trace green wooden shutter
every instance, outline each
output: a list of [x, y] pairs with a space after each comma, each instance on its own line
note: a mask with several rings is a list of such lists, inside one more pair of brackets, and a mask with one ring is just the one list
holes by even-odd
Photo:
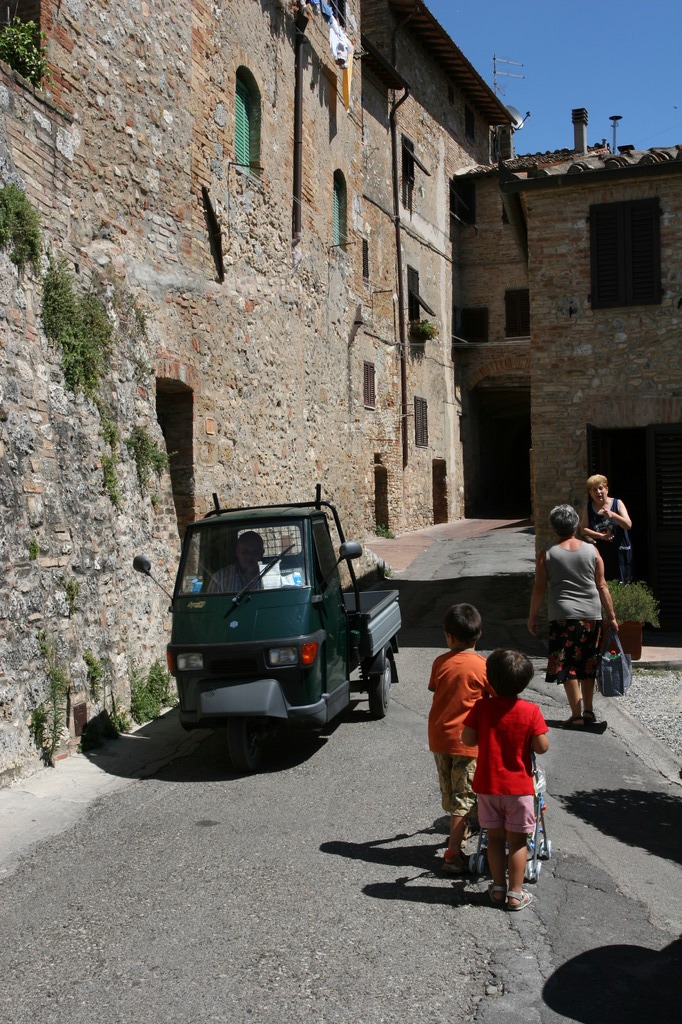
[[235, 131], [235, 156], [238, 164], [250, 167], [250, 99], [249, 90], [243, 82], [237, 80], [236, 88]]
[[335, 177], [333, 185], [333, 220], [332, 245], [339, 245], [341, 241], [341, 187], [340, 183]]

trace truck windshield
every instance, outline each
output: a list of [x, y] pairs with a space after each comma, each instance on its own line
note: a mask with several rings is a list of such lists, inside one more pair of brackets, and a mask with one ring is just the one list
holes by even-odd
[[177, 586], [178, 596], [198, 593], [209, 594], [235, 594], [246, 588], [255, 591], [308, 586], [302, 524], [300, 520], [258, 520], [234, 522], [205, 521], [190, 528], [186, 535]]

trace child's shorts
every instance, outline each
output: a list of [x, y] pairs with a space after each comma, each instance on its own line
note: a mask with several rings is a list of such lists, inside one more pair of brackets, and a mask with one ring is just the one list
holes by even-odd
[[436, 762], [442, 799], [442, 807], [448, 813], [464, 818], [476, 806], [476, 795], [471, 787], [476, 766], [476, 758], [434, 752], [434, 757]]
[[515, 833], [528, 834], [533, 832], [535, 827], [535, 803], [533, 795], [490, 795], [478, 794], [478, 812], [479, 822], [482, 827], [488, 829], [503, 828], [507, 831]]

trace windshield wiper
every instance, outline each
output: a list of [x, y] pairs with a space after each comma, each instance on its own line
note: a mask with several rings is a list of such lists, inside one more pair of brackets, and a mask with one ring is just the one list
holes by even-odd
[[243, 596], [249, 591], [251, 587], [263, 578], [295, 545], [292, 543], [280, 553], [272, 558], [258, 574], [245, 584], [243, 588], [231, 599], [231, 604], [234, 608], [239, 604]]

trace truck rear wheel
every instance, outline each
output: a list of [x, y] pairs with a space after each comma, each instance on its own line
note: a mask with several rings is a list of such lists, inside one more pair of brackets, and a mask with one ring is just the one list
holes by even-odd
[[227, 727], [227, 743], [229, 756], [235, 770], [248, 773], [257, 771], [262, 761], [263, 752], [264, 732], [262, 725], [257, 719], [244, 717], [228, 718]]
[[386, 716], [390, 699], [390, 691], [392, 680], [392, 658], [387, 654], [384, 660], [384, 668], [380, 674], [370, 676], [368, 683], [368, 697], [370, 716], [375, 719], [381, 719]]

